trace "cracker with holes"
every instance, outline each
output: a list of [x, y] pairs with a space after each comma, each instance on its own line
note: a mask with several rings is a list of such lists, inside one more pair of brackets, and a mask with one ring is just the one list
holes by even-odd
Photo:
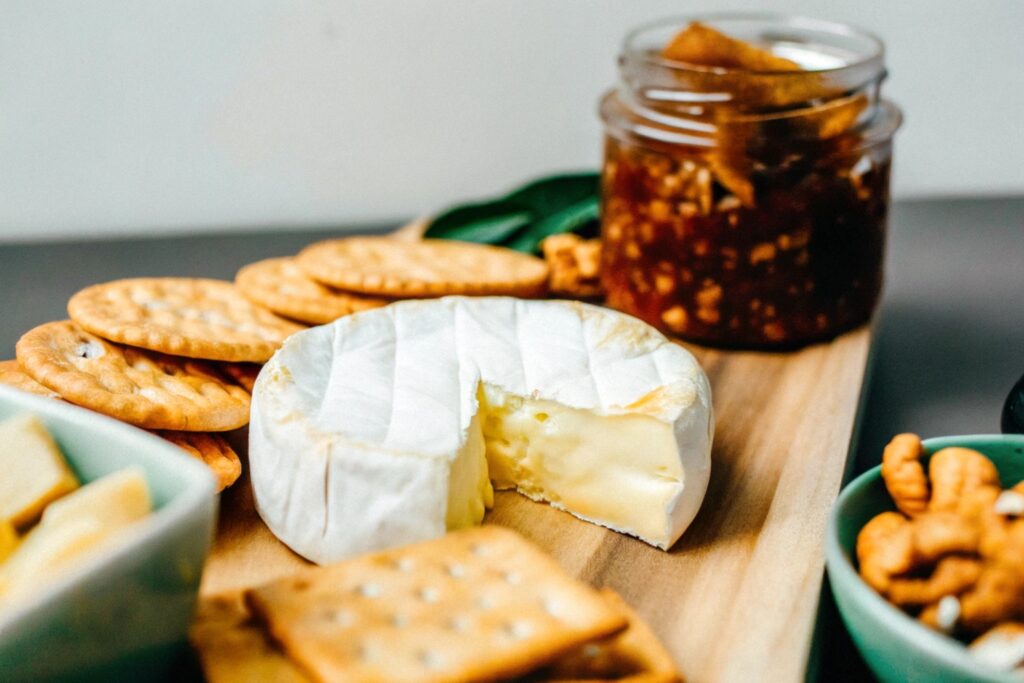
[[316, 680], [434, 681], [495, 680], [528, 673], [589, 641], [614, 634], [626, 625], [626, 618], [610, 605], [595, 590], [568, 577], [553, 560], [514, 532], [491, 525], [453, 533], [432, 541], [364, 556], [329, 567], [317, 568], [248, 592], [249, 605], [290, 657]]
[[58, 321], [41, 325], [23, 335], [16, 345], [17, 360], [27, 374], [68, 401], [135, 425], [147, 428], [193, 431], [224, 431], [239, 428], [248, 422], [250, 396], [243, 388], [223, 377], [209, 364], [118, 345], [89, 333], [70, 321]]
[[331, 286], [363, 294], [391, 297], [435, 297], [447, 295], [504, 295], [522, 297], [541, 296], [547, 287], [548, 267], [543, 260], [502, 247], [455, 241], [431, 239], [407, 241], [384, 237], [351, 237], [316, 243], [303, 250], [297, 257], [297, 264], [314, 279]]
[[156, 434], [169, 441], [205, 464], [211, 469], [217, 481], [217, 492], [222, 491], [235, 482], [240, 476], [242, 467], [239, 457], [224, 437], [215, 433], [156, 430]]
[[0, 361], [0, 383], [9, 386], [34, 394], [51, 398], [60, 398], [57, 393], [40, 384], [24, 371], [16, 360], [7, 360], [5, 361]]
[[310, 681], [296, 665], [292, 663], [268, 636], [260, 624], [252, 618], [242, 599], [241, 593], [234, 592], [201, 599], [188, 637], [199, 656], [207, 683], [247, 683], [259, 681], [273, 681], [277, 683], [304, 683]]
[[344, 315], [387, 305], [390, 301], [384, 298], [361, 296], [330, 288], [312, 279], [290, 258], [273, 258], [254, 263], [244, 267], [237, 273], [235, 281], [240, 292], [253, 302], [285, 317], [314, 325], [329, 323]]
[[651, 630], [617, 593], [605, 587], [601, 592], [608, 604], [628, 618], [628, 627], [616, 635], [584, 645], [565, 655], [549, 665], [525, 678], [531, 683], [551, 682], [568, 683], [594, 681], [617, 681], [621, 683], [677, 683], [681, 678], [671, 657]]
[[283, 319], [249, 301], [230, 282], [208, 279], [176, 278], [138, 278], [115, 281], [91, 286], [76, 293], [68, 303], [68, 315], [85, 330], [112, 341], [154, 351], [193, 358], [228, 361], [266, 361], [289, 335], [302, 329], [300, 325]]

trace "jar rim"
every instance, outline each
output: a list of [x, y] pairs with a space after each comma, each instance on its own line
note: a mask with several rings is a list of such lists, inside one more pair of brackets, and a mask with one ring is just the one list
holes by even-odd
[[[613, 89], [606, 92], [599, 102], [598, 113], [605, 124], [605, 134], [622, 141], [630, 141], [635, 145], [637, 140], [652, 140], [662, 143], [708, 148], [715, 145], [713, 136], [700, 135], [708, 131], [664, 130], [654, 127], [632, 128], [625, 124], [621, 114], [615, 112], [617, 106], [621, 112], [622, 104], [617, 90]], [[854, 146], [855, 150], [868, 149], [877, 145], [890, 142], [903, 122], [903, 114], [899, 107], [889, 100], [881, 98], [877, 104], [876, 115], [861, 129], [859, 142]]]
[[875, 61], [881, 62], [885, 54], [884, 42], [876, 34], [854, 25], [812, 18], [801, 15], [769, 12], [719, 12], [715, 13], [667, 16], [644, 23], [629, 31], [622, 42], [622, 54], [636, 56], [643, 62], [666, 68], [715, 76], [730, 76], [739, 73], [750, 73], [750, 70], [728, 67], [699, 65], [667, 58], [658, 53], [645, 52], [636, 45], [640, 37], [651, 31], [672, 25], [685, 26], [693, 22], [711, 23], [733, 21], [761, 21], [787, 27], [865, 41], [872, 48], [859, 58], [833, 67], [796, 71], [769, 70], [757, 72], [759, 76], [783, 77], [806, 74], [809, 70], [817, 74], [834, 74], [849, 70], [853, 70]]

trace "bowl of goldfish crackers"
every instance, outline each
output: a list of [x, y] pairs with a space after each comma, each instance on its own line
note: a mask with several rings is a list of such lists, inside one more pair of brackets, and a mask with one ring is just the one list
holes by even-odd
[[923, 440], [912, 434], [899, 434], [885, 448], [881, 465], [863, 474], [843, 489], [830, 518], [825, 555], [831, 588], [843, 620], [870, 668], [882, 681], [1020, 681], [1024, 671], [1024, 436], [1007, 435], [943, 437]]

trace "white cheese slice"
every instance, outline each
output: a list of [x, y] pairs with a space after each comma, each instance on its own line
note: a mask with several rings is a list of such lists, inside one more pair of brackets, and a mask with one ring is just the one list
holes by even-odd
[[322, 564], [363, 552], [437, 537], [452, 529], [479, 523], [492, 501], [491, 478], [498, 488], [514, 488], [532, 498], [548, 502], [579, 517], [637, 537], [661, 548], [669, 548], [690, 524], [704, 498], [709, 476], [713, 421], [708, 380], [691, 354], [639, 320], [607, 309], [574, 302], [452, 297], [435, 300], [399, 302], [293, 335], [263, 369], [254, 389], [250, 429], [250, 468], [257, 509], [275, 535], [301, 555]]
[[7, 520], [17, 527], [23, 527], [35, 521], [47, 504], [77, 488], [78, 483], [52, 438], [38, 418], [25, 413], [0, 422], [0, 492], [0, 521]]
[[148, 515], [152, 508], [147, 483], [141, 470], [133, 467], [114, 472], [89, 483], [72, 494], [50, 504], [42, 515], [41, 526], [56, 526], [68, 523], [72, 520], [88, 517], [96, 520], [101, 526], [111, 529], [123, 527]]

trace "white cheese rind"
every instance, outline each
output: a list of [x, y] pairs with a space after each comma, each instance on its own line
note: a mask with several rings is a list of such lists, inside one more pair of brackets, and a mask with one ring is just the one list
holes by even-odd
[[[292, 336], [264, 368], [254, 390], [250, 431], [250, 467], [258, 511], [276, 536], [304, 556], [321, 564], [371, 550], [437, 537], [445, 533], [450, 499], [473, 511], [488, 503], [491, 485], [452, 471], [472, 472], [464, 464], [479, 456], [478, 448], [470, 447], [481, 382], [518, 397], [550, 402], [598, 416], [635, 415], [665, 424], [671, 437], [667, 455], [683, 474], [677, 481], [662, 476], [657, 492], [632, 503], [659, 507], [652, 515], [664, 521], [642, 529], [623, 528], [620, 520], [569, 508], [576, 515], [642, 537], [660, 547], [670, 547], [692, 520], [707, 489], [713, 421], [708, 380], [691, 354], [639, 320], [610, 310], [580, 303], [491, 298], [452, 298], [402, 302], [351, 316]], [[474, 513], [456, 514], [464, 525]]]

